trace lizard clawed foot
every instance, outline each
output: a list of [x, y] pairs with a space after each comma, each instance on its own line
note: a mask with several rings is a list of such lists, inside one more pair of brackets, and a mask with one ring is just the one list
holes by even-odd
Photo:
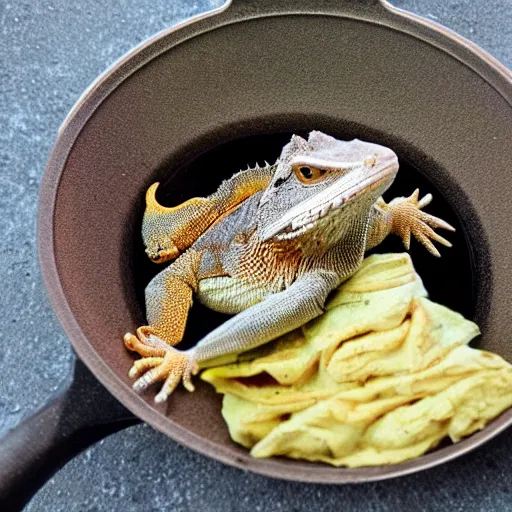
[[181, 379], [185, 388], [189, 391], [194, 391], [194, 385], [192, 384], [191, 377], [198, 373], [199, 368], [193, 356], [193, 350], [181, 351], [177, 350], [172, 347], [168, 347], [163, 356], [157, 356], [143, 357], [142, 359], [135, 361], [129, 372], [130, 378], [137, 378], [133, 385], [134, 390], [140, 393], [148, 388], [153, 384], [159, 382], [164, 381], [162, 388], [155, 397], [155, 403], [164, 403], [177, 386]]
[[130, 333], [125, 334], [124, 339], [125, 346], [130, 350], [138, 353], [144, 357], [134, 362], [129, 372], [130, 378], [137, 378], [133, 385], [134, 391], [141, 392], [156, 382], [164, 381], [162, 388], [155, 398], [155, 402], [160, 403], [164, 402], [182, 380], [185, 388], [189, 391], [194, 391], [194, 387], [191, 381], [191, 376], [198, 373], [199, 368], [193, 356], [193, 350], [181, 351], [175, 349], [153, 333], [150, 327], [145, 326], [137, 329], [137, 336]]
[[419, 201], [419, 189], [416, 189], [410, 197], [406, 198], [401, 197], [393, 200], [388, 205], [392, 211], [393, 219], [393, 226], [392, 231], [401, 237], [405, 248], [409, 251], [411, 234], [434, 256], [440, 257], [440, 253], [431, 241], [434, 240], [448, 247], [453, 246], [450, 242], [435, 232], [433, 228], [439, 228], [451, 231], [456, 231], [451, 225], [439, 218], [423, 212], [422, 209], [432, 201], [432, 195], [428, 194]]

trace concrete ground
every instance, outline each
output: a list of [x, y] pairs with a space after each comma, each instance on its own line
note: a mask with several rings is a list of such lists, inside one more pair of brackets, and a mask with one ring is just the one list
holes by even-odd
[[[0, 200], [0, 284], [0, 310], [4, 314], [0, 326], [0, 437], [46, 401], [71, 372], [74, 360], [72, 350], [48, 303], [38, 268], [36, 242], [36, 217], [39, 186], [47, 155], [55, 139], [57, 129], [76, 99], [94, 78], [130, 48], [156, 32], [194, 14], [220, 5], [222, 0], [112, 0], [108, 2], [51, 0], [3, 0], [0, 4]], [[481, 449], [443, 467], [394, 481], [357, 486], [335, 487], [282, 482], [242, 472], [210, 460], [180, 446], [144, 424], [117, 433], [82, 453], [58, 472], [27, 506], [27, 511], [190, 511], [252, 511], [361, 510], [370, 511], [410, 509], [415, 510], [512, 511], [512, 435], [507, 431]], [[508, 67], [512, 67], [512, 0], [475, 1], [471, 0], [395, 0], [394, 4], [448, 26], [484, 48]]]

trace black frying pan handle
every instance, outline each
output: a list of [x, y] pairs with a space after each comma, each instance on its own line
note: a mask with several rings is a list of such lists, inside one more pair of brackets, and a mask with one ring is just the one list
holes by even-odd
[[0, 440], [0, 509], [4, 512], [21, 510], [28, 501], [51, 476], [69, 460], [91, 444], [114, 432], [138, 422], [132, 414], [128, 411], [101, 386], [81, 362], [77, 361], [74, 368], [73, 377], [67, 380], [45, 406], [27, 419]]

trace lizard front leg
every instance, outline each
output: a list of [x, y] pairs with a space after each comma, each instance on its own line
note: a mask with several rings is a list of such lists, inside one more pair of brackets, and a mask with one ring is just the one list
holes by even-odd
[[187, 389], [192, 390], [191, 375], [196, 373], [198, 368], [197, 363], [227, 354], [243, 352], [272, 340], [303, 325], [323, 312], [323, 306], [330, 291], [336, 287], [339, 282], [339, 277], [336, 273], [327, 271], [317, 271], [304, 275], [283, 291], [271, 295], [262, 301], [243, 311], [230, 319], [207, 335], [194, 347], [186, 351], [181, 352], [175, 351], [176, 356], [181, 356], [181, 375], [176, 373], [172, 385], [165, 385], [154, 400], [160, 402], [164, 401], [175, 388], [181, 376]]
[[[183, 336], [188, 315], [192, 302], [192, 295], [197, 286], [194, 278], [199, 257], [195, 251], [188, 251], [173, 264], [156, 276], [148, 285], [146, 289], [146, 313], [148, 325], [137, 328], [136, 336], [130, 333], [125, 334], [124, 339], [125, 346], [130, 350], [142, 355], [142, 359], [135, 361], [129, 373], [132, 378], [142, 375], [134, 384], [134, 389], [141, 392], [153, 383], [164, 380], [164, 388], [168, 389], [176, 387], [182, 374], [189, 374], [194, 370], [194, 366], [183, 353], [171, 347], [180, 342]], [[188, 381], [184, 383], [190, 388]]]
[[374, 205], [371, 218], [366, 250], [378, 245], [388, 234], [392, 233], [400, 236], [406, 249], [409, 251], [411, 234], [433, 255], [439, 257], [440, 253], [430, 240], [436, 241], [448, 247], [453, 246], [450, 242], [435, 232], [433, 228], [439, 228], [456, 231], [451, 225], [439, 218], [426, 213], [421, 210], [432, 201], [432, 195], [428, 194], [419, 201], [419, 191], [417, 188], [410, 197], [403, 197], [395, 198], [388, 205], [381, 197]]

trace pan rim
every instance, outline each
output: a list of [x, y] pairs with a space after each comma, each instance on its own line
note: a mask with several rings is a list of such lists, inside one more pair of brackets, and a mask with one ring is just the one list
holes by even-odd
[[[512, 424], [512, 410], [505, 412], [480, 431], [457, 443], [408, 462], [391, 466], [382, 466], [348, 469], [287, 460], [285, 465], [280, 459], [254, 459], [247, 453], [237, 454], [222, 446], [197, 435], [176, 423], [138, 395], [114, 373], [92, 346], [82, 331], [66, 299], [58, 271], [54, 248], [54, 227], [53, 220], [60, 181], [69, 153], [90, 117], [107, 97], [123, 82], [141, 67], [171, 47], [169, 45], [151, 53], [144, 61], [134, 62], [142, 52], [149, 50], [158, 42], [172, 34], [225, 11], [231, 5], [229, 1], [217, 9], [207, 12], [164, 30], [144, 41], [124, 55], [93, 82], [77, 101], [62, 124], [45, 169], [40, 190], [38, 225], [38, 248], [41, 272], [50, 301], [58, 319], [78, 356], [102, 384], [135, 415], [178, 442], [197, 452], [230, 465], [267, 476], [288, 480], [327, 484], [358, 483], [381, 480], [402, 476], [430, 468], [449, 461], [470, 451], [496, 436]], [[512, 76], [508, 69], [475, 44], [436, 23], [393, 7], [386, 0], [379, 0], [379, 5], [388, 11], [443, 35], [457, 45], [461, 45], [478, 59], [482, 60], [512, 86]], [[333, 16], [349, 18], [389, 26], [372, 19], [329, 13]], [[206, 33], [230, 23], [222, 23], [213, 27], [206, 27], [189, 37]], [[458, 57], [444, 48], [440, 48], [454, 58], [474, 69], [462, 57]], [[231, 23], [245, 22], [263, 16], [252, 16], [248, 18], [231, 20]], [[401, 29], [410, 36], [425, 40], [418, 35]], [[308, 12], [286, 12], [281, 15], [304, 14]], [[315, 15], [328, 13], [310, 12]], [[265, 17], [276, 15], [267, 13]], [[101, 89], [110, 84], [110, 88]]]

